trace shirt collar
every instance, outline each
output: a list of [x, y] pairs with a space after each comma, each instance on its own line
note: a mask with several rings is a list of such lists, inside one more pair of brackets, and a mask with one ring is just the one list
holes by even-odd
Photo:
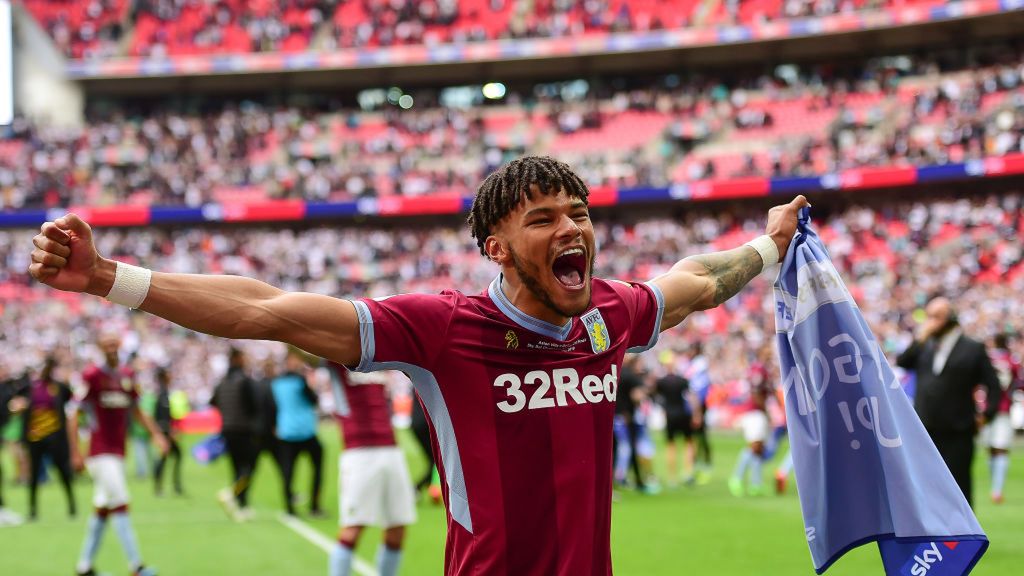
[[568, 319], [564, 325], [560, 326], [532, 317], [514, 306], [504, 293], [502, 287], [503, 274], [499, 274], [492, 282], [488, 289], [488, 294], [494, 304], [511, 320], [523, 328], [532, 332], [552, 338], [559, 341], [565, 341], [569, 336], [572, 326], [572, 318]]

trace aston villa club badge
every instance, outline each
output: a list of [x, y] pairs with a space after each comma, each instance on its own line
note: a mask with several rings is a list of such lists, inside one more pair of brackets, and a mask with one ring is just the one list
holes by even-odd
[[591, 344], [592, 350], [595, 354], [608, 350], [610, 343], [610, 336], [605, 322], [599, 310], [596, 308], [580, 317], [586, 328], [587, 334]]

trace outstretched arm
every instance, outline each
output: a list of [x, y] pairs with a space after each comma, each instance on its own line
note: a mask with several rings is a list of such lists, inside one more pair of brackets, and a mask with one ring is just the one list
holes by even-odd
[[[311, 293], [286, 292], [263, 282], [244, 277], [153, 272], [147, 295], [139, 308], [187, 328], [216, 336], [237, 339], [261, 339], [282, 341], [345, 365], [359, 364], [360, 356], [358, 321], [354, 305], [348, 301]], [[29, 271], [39, 281], [57, 289], [107, 296], [114, 283], [118, 263], [97, 255], [90, 226], [73, 213], [45, 224], [33, 241], [35, 246]]]
[[282, 341], [322, 357], [328, 358], [345, 365], [357, 365], [360, 359], [358, 322], [354, 305], [349, 301], [311, 293], [287, 292], [248, 277], [154, 273], [149, 294], [140, 309], [194, 330], [226, 338], [272, 340]]
[[[660, 330], [664, 331], [677, 325], [692, 312], [714, 308], [736, 294], [763, 270], [764, 262], [761, 254], [753, 247], [745, 245], [731, 250], [687, 257], [678, 262], [666, 273], [653, 279], [652, 283], [658, 286], [664, 296], [665, 308]], [[810, 205], [802, 194], [788, 204], [774, 207], [769, 212], [766, 233], [775, 243], [779, 255], [785, 255], [796, 229], [799, 208]]]

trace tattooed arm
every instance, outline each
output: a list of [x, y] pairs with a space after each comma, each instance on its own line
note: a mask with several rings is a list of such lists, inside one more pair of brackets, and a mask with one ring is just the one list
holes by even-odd
[[[665, 301], [665, 308], [660, 329], [664, 331], [677, 325], [692, 312], [716, 307], [736, 294], [762, 271], [763, 264], [762, 257], [755, 248], [746, 245], [730, 250], [688, 257], [678, 262], [666, 273], [652, 280], [662, 291]], [[804, 196], [798, 196], [788, 204], [772, 208], [769, 212], [766, 234], [774, 240], [781, 256], [785, 254], [796, 229], [798, 210], [809, 204]]]

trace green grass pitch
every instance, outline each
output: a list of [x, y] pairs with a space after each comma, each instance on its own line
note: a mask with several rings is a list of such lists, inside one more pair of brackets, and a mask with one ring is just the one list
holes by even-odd
[[[613, 556], [616, 574], [628, 576], [686, 575], [813, 575], [795, 490], [781, 497], [733, 498], [724, 483], [733, 466], [741, 442], [735, 436], [719, 434], [712, 437], [716, 467], [711, 485], [668, 490], [652, 497], [625, 491], [613, 506]], [[205, 468], [189, 458], [185, 465], [186, 497], [155, 497], [150, 482], [130, 479], [133, 519], [144, 558], [165, 576], [326, 575], [326, 555], [320, 548], [279, 522], [280, 484], [275, 466], [265, 456], [256, 478], [253, 497], [257, 520], [243, 525], [230, 522], [216, 503], [215, 492], [226, 484], [229, 472], [226, 457]], [[80, 547], [91, 494], [90, 482], [82, 480], [76, 486], [81, 512], [76, 520], [66, 518], [63, 498], [55, 481], [41, 488], [39, 521], [22, 527], [0, 528], [0, 574], [7, 576], [71, 575]], [[976, 460], [977, 513], [993, 544], [974, 572], [976, 576], [1017, 574], [1024, 565], [1024, 458], [1018, 442], [1006, 490], [1006, 503], [998, 507], [988, 502], [987, 456], [980, 451]], [[424, 501], [417, 507], [421, 519], [409, 532], [401, 573], [405, 575], [433, 575], [442, 573], [445, 527], [444, 510]], [[336, 531], [338, 433], [333, 425], [323, 427], [320, 436], [325, 446], [325, 507], [328, 519], [299, 518], [332, 542]], [[868, 545], [849, 553], [827, 572], [831, 576], [858, 576], [882, 573], [876, 546]], [[100, 570], [116, 575], [127, 574], [126, 562], [113, 531], [108, 529], [97, 565]], [[7, 484], [4, 488], [8, 506], [23, 514], [27, 507], [27, 490]], [[369, 530], [359, 545], [358, 555], [372, 566], [380, 533]], [[422, 465], [409, 434], [400, 435], [415, 477]], [[300, 492], [308, 491], [308, 465], [301, 459], [296, 486]], [[12, 467], [10, 461], [3, 466], [9, 483]]]

